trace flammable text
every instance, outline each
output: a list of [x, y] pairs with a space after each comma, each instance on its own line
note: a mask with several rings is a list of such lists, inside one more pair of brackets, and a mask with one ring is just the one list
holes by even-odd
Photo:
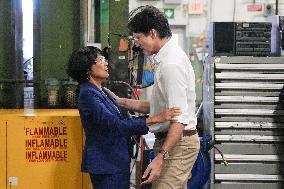
[[38, 148], [42, 149], [46, 149], [53, 148], [53, 149], [58, 148], [62, 149], [67, 148], [67, 139], [61, 139], [55, 138], [57, 139], [26, 139], [25, 143], [25, 147], [28, 148], [34, 148], [38, 149]]
[[67, 151], [26, 151], [26, 160], [28, 160], [30, 162], [41, 162], [58, 161], [66, 161], [67, 159]]
[[36, 128], [25, 127], [25, 132], [26, 136], [35, 136], [39, 137], [39, 136], [43, 138], [53, 137], [57, 137], [67, 135], [67, 127], [34, 127]]

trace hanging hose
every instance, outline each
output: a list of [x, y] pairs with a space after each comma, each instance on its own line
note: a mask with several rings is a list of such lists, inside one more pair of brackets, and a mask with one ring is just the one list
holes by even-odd
[[221, 156], [224, 164], [226, 166], [228, 166], [228, 162], [225, 160], [223, 152], [217, 147], [214, 145], [213, 147], [216, 149]]
[[136, 99], [134, 100], [139, 100], [139, 98], [135, 92], [133, 88], [134, 87], [129, 86], [131, 85], [126, 82], [122, 81], [110, 81], [110, 83], [117, 84], [121, 84], [125, 85], [128, 89], [130, 89], [132, 93], [134, 98]]

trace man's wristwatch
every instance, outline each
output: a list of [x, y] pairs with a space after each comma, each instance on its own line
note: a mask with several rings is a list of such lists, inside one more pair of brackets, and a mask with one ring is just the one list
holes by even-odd
[[169, 157], [169, 152], [164, 150], [165, 149], [160, 149], [159, 152], [160, 153], [163, 155], [163, 159], [168, 159]]

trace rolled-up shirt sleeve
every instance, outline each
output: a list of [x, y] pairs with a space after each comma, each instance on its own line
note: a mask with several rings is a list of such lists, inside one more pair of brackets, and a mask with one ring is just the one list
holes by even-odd
[[[186, 70], [184, 70], [182, 66], [180, 66], [177, 64], [166, 64], [168, 65], [164, 65], [161, 69], [161, 79], [160, 77], [161, 86], [163, 86], [164, 95], [167, 103], [166, 106], [168, 108], [175, 107], [179, 107], [181, 110], [181, 115], [180, 115], [176, 117], [177, 121], [178, 122], [187, 125], [190, 123], [190, 116], [191, 118], [189, 104], [187, 103], [189, 98], [188, 95], [190, 95], [186, 79], [188, 78], [187, 75]], [[191, 99], [194, 100], [196, 99]]]

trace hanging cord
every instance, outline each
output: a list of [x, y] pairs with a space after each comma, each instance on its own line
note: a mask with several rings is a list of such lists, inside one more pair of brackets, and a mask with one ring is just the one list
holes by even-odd
[[216, 149], [221, 156], [224, 164], [226, 167], [228, 164], [228, 163], [225, 159], [223, 152], [217, 147], [214, 145], [213, 144], [213, 148]]
[[278, 2], [279, 4], [278, 0], [276, 0], [275, 5], [276, 3], [275, 15], [278, 15], [278, 5], [279, 7]]
[[[208, 144], [208, 148], [206, 150], [207, 152], [213, 148], [216, 149], [221, 156], [225, 166], [229, 165], [228, 164], [228, 163], [225, 159], [223, 152], [217, 147], [215, 145], [213, 141], [211, 141], [213, 142]], [[198, 118], [201, 114], [203, 106], [203, 104], [201, 103], [196, 113], [196, 117]]]
[[135, 99], [135, 100], [139, 100], [139, 98], [132, 87], [130, 86], [131, 85], [126, 82], [122, 81], [110, 81], [111, 83], [118, 84], [122, 84], [126, 86], [126, 87], [130, 89]]
[[206, 149], [205, 147], [204, 152], [208, 153], [212, 148], [216, 149], [219, 154], [221, 155], [224, 165], [227, 166], [228, 164], [228, 163], [225, 158], [224, 155], [224, 153], [216, 146], [215, 141], [211, 140], [211, 135], [210, 137], [210, 141], [206, 142]]

